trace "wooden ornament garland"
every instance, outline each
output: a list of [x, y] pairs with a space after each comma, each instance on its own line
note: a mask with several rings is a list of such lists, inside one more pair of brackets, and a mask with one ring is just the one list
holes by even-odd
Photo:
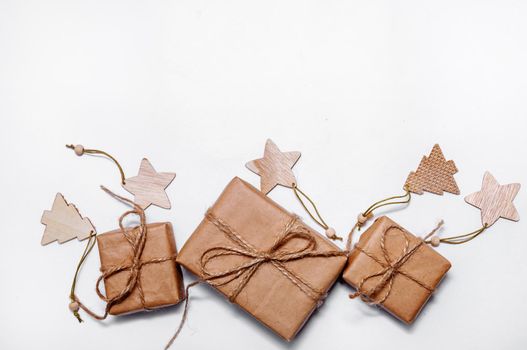
[[[340, 252], [348, 258], [352, 249], [352, 237], [354, 230], [359, 229], [374, 215], [374, 211], [384, 206], [410, 203], [411, 193], [420, 194], [427, 192], [441, 195], [445, 192], [460, 194], [459, 188], [454, 177], [458, 170], [454, 162], [445, 158], [440, 147], [436, 144], [428, 156], [423, 157], [417, 169], [409, 173], [404, 185], [405, 194], [384, 199], [373, 204], [358, 216], [355, 224], [348, 235], [345, 252]], [[484, 175], [481, 190], [464, 197], [467, 203], [480, 209], [482, 227], [472, 232], [456, 236], [441, 238], [437, 235], [443, 220], [427, 235], [419, 239], [419, 245], [438, 247], [440, 243], [453, 244], [463, 244], [475, 238], [486, 230], [500, 218], [518, 221], [520, 216], [513, 203], [521, 184], [515, 183], [500, 185], [488, 170]], [[77, 267], [70, 294], [70, 309], [80, 322], [79, 310], [83, 309], [95, 318], [106, 318], [110, 303], [103, 317], [95, 315], [80, 302], [75, 294], [75, 286], [80, 268], [93, 247], [97, 239], [95, 228], [87, 217], [82, 217], [75, 206], [67, 202], [61, 194], [57, 193], [51, 210], [44, 211], [41, 221], [46, 227], [40, 244], [45, 245], [55, 241], [61, 243], [77, 238], [81, 240], [89, 238], [87, 245]], [[321, 216], [314, 202], [302, 191], [298, 188], [297, 181], [292, 169], [302, 155], [299, 151], [282, 152], [272, 140], [268, 139], [266, 143], [263, 157], [246, 163], [248, 169], [260, 176], [260, 191], [266, 195], [278, 185], [291, 188], [305, 210], [316, 223], [325, 229], [326, 236], [332, 240], [340, 239], [333, 228], [329, 227]], [[103, 151], [92, 149], [86, 149], [81, 145], [66, 145], [79, 156], [86, 154], [102, 154], [111, 159], [119, 169], [122, 187], [134, 195], [134, 202], [128, 202], [141, 217], [144, 225], [144, 210], [152, 204], [168, 210], [171, 206], [165, 190], [175, 178], [175, 173], [157, 172], [146, 158], [142, 159], [137, 176], [126, 178], [123, 169], [114, 157]], [[405, 261], [412, 257], [419, 247], [404, 252], [397, 261], [392, 262], [387, 258], [387, 264], [382, 273], [375, 273], [369, 277], [381, 277], [381, 281], [376, 288], [380, 290], [386, 285], [390, 286], [394, 276]], [[187, 314], [188, 296], [188, 289], [204, 281], [200, 280], [187, 285], [183, 320], [176, 333], [167, 346], [168, 348], [180, 331]], [[372, 299], [359, 288], [350, 297], [359, 297], [369, 303]], [[314, 213], [306, 206], [306, 199], [312, 207]], [[273, 258], [263, 253], [263, 259]], [[124, 199], [102, 188], [117, 198]], [[254, 253], [241, 252], [249, 255]]]
[[[322, 217], [314, 201], [304, 192], [298, 187], [296, 179], [292, 169], [299, 159], [301, 155], [299, 151], [282, 152], [278, 147], [271, 139], [267, 139], [265, 146], [263, 158], [253, 160], [246, 163], [246, 167], [253, 172], [260, 176], [260, 189], [265, 195], [278, 185], [293, 189], [294, 194], [311, 218], [320, 226], [324, 229], [327, 237], [333, 240], [343, 240], [336, 233], [335, 229], [329, 226]], [[308, 201], [315, 213], [310, 210], [302, 198]]]

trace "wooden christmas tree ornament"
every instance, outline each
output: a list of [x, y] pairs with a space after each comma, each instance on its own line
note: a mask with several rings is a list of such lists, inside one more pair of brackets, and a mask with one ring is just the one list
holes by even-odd
[[[299, 159], [301, 155], [299, 151], [282, 152], [272, 140], [268, 139], [265, 146], [263, 158], [253, 160], [246, 163], [246, 167], [253, 172], [260, 176], [260, 191], [267, 195], [272, 189], [279, 185], [293, 189], [295, 195], [311, 218], [320, 226], [324, 229], [327, 237], [333, 240], [343, 240], [336, 233], [335, 229], [327, 225], [319, 212], [317, 207], [310, 197], [306, 195], [303, 191], [298, 188], [296, 179], [292, 169]], [[302, 198], [306, 199], [314, 209], [314, 213], [308, 208], [305, 202]]]
[[424, 156], [421, 161], [416, 171], [412, 171], [408, 176], [403, 187], [405, 191], [404, 195], [389, 197], [374, 203], [364, 211], [359, 214], [355, 223], [348, 235], [346, 246], [346, 250], [350, 252], [352, 245], [353, 233], [358, 230], [369, 220], [374, 217], [374, 211], [384, 206], [400, 204], [408, 204], [411, 200], [411, 193], [422, 194], [426, 191], [435, 194], [442, 195], [444, 191], [459, 195], [459, 189], [453, 176], [458, 171], [456, 166], [452, 160], [446, 160], [439, 145], [435, 144], [429, 156]]
[[57, 193], [51, 209], [44, 211], [41, 221], [46, 227], [42, 239], [41, 244], [46, 245], [54, 241], [61, 243], [77, 238], [80, 241], [85, 239], [95, 233], [95, 229], [89, 219], [81, 216], [75, 205], [71, 203], [67, 203], [62, 194]]
[[458, 195], [460, 192], [453, 175], [459, 171], [452, 160], [446, 160], [441, 150], [440, 146], [436, 143], [428, 157], [424, 156], [415, 172], [411, 172], [408, 177], [405, 184], [409, 191], [418, 194], [423, 194], [424, 191], [437, 194], [442, 195], [444, 191]]

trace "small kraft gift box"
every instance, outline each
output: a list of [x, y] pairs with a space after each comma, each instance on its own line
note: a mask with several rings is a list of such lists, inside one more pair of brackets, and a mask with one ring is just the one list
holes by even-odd
[[386, 216], [382, 216], [375, 221], [361, 236], [358, 242], [350, 253], [347, 265], [343, 274], [343, 279], [358, 291], [350, 296], [360, 296], [365, 302], [381, 306], [396, 317], [408, 324], [413, 322], [451, 266], [450, 262], [430, 247], [420, 238], [413, 235]]
[[[123, 294], [123, 299], [112, 304], [109, 310], [109, 314], [118, 315], [156, 309], [176, 304], [184, 298], [184, 288], [180, 268], [175, 261], [177, 253], [171, 222], [146, 224], [144, 246], [140, 254], [136, 254], [140, 248], [141, 241], [137, 239], [139, 234], [140, 226], [133, 228], [126, 228], [124, 232], [120, 229], [98, 235], [97, 239], [101, 264], [102, 278], [104, 282], [106, 294], [106, 300], [114, 300]], [[132, 278], [137, 278], [134, 284], [130, 282]], [[131, 288], [127, 295], [126, 292], [127, 288]]]
[[204, 219], [182, 248], [177, 258], [177, 262], [206, 282], [213, 286], [222, 294], [286, 340], [292, 340], [313, 312], [323, 301], [328, 291], [340, 275], [347, 259], [344, 252], [331, 242], [306, 225], [296, 216], [289, 213], [258, 190], [239, 178], [234, 178], [228, 185], [213, 206], [207, 212]]

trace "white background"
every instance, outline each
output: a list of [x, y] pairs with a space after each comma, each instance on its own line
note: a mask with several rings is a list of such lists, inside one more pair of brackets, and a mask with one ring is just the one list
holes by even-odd
[[[441, 217], [447, 222], [442, 235], [465, 233], [480, 226], [479, 211], [463, 202], [463, 196], [479, 189], [484, 171], [489, 169], [501, 183], [520, 182], [527, 186], [527, 169], [525, 161], [527, 102], [527, 2], [523, 1], [175, 1], [40, 1], [0, 0], [0, 128], [2, 201], [0, 227], [0, 349], [104, 349], [161, 349], [180, 321], [181, 305], [153, 313], [111, 318], [102, 323], [87, 318], [80, 326], [67, 309], [69, 284], [84, 244], [74, 241], [40, 247], [42, 210], [49, 209], [58, 190], [94, 222], [99, 233], [117, 228], [117, 217], [126, 209], [98, 188], [101, 183], [122, 194], [118, 174], [111, 161], [93, 157], [77, 157], [63, 145], [69, 142], [106, 150], [119, 158], [128, 177], [136, 174], [141, 158], [146, 155], [158, 171], [176, 171], [177, 177], [167, 190], [173, 206], [170, 211], [152, 207], [147, 212], [150, 222], [169, 220], [174, 224], [177, 243], [181, 247], [230, 178], [237, 175], [258, 186], [259, 178], [243, 167], [246, 161], [262, 156], [265, 141], [269, 136], [284, 150], [301, 150], [303, 155], [294, 170], [300, 185], [315, 199], [327, 220], [343, 235], [351, 226], [357, 214], [375, 200], [400, 193], [405, 178], [437, 141], [448, 159], [456, 160], [461, 196], [428, 194], [416, 196], [409, 208], [387, 212], [395, 220], [417, 235], [429, 231]], [[413, 326], [406, 326], [382, 311], [346, 297], [351, 288], [338, 282], [327, 300], [294, 341], [288, 345], [205, 285], [193, 289], [189, 322], [173, 348], [336, 349], [525, 349], [527, 345], [526, 188], [515, 200], [522, 222], [500, 221], [468, 245], [439, 247], [439, 251], [453, 263], [452, 269]], [[100, 261], [94, 251], [81, 274], [77, 293], [89, 305], [102, 313], [103, 307], [93, 289]], [[307, 218], [290, 190], [280, 187], [269, 194], [275, 201]]]

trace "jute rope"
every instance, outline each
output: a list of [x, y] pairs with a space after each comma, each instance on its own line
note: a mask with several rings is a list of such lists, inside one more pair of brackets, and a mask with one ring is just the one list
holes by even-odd
[[[238, 247], [226, 246], [209, 248], [201, 255], [200, 265], [204, 279], [210, 284], [217, 287], [225, 285], [238, 279], [237, 285], [228, 297], [232, 303], [237, 296], [262, 264], [269, 263], [276, 267], [279, 271], [309, 297], [317, 301], [326, 296], [325, 292], [319, 291], [298, 275], [287, 268], [284, 263], [311, 257], [326, 257], [345, 256], [345, 252], [338, 250], [317, 252], [317, 242], [304, 226], [297, 225], [297, 217], [293, 216], [268, 250], [261, 251], [246, 241], [234, 229], [221, 219], [216, 217], [209, 209], [206, 215], [206, 219], [217, 227], [232, 242]], [[219, 272], [212, 272], [209, 268], [213, 261], [222, 256], [242, 256], [250, 259], [247, 262]], [[295, 249], [286, 249], [286, 244], [294, 239], [302, 241], [303, 245]]]
[[[96, 314], [83, 304], [76, 295], [74, 290], [76, 280], [80, 266], [93, 246], [95, 237], [91, 246], [89, 241], [88, 245], [90, 248], [85, 250], [77, 269], [70, 297], [74, 303], [92, 317], [98, 320], [104, 320], [108, 315], [111, 307], [125, 300], [135, 288], [137, 288], [142, 306], [148, 310], [145, 301], [140, 279], [142, 267], [146, 265], [160, 263], [176, 259], [176, 255], [172, 256], [151, 259], [146, 261], [141, 261], [141, 257], [144, 249], [147, 237], [147, 228], [144, 210], [132, 201], [126, 198], [120, 196], [101, 186], [102, 189], [111, 196], [132, 207], [133, 209], [126, 212], [119, 218], [119, 226], [121, 232], [130, 245], [132, 253], [132, 262], [110, 267], [101, 268], [101, 274], [96, 283], [96, 293], [106, 304], [105, 310], [103, 315]], [[127, 282], [119, 294], [111, 298], [107, 298], [100, 290], [100, 284], [104, 279], [123, 271], [129, 271]], [[140, 225], [128, 233], [123, 224], [124, 219], [128, 216], [133, 214], [138, 215], [140, 219]]]
[[[397, 274], [404, 276], [417, 284], [432, 294], [433, 288], [420, 281], [401, 269], [401, 268], [418, 250], [423, 244], [427, 244], [421, 238], [417, 244], [410, 246], [410, 242], [405, 231], [398, 226], [393, 225], [385, 229], [381, 236], [380, 245], [384, 259], [381, 259], [367, 251], [363, 249], [360, 245], [356, 244], [354, 248], [361, 253], [366, 255], [381, 266], [379, 271], [363, 277], [357, 286], [357, 290], [349, 295], [350, 298], [360, 297], [366, 303], [375, 305], [384, 303], [391, 293], [394, 279]], [[390, 256], [385, 244], [387, 233], [392, 230], [396, 230], [401, 232], [405, 240], [404, 247], [399, 257], [393, 260]], [[373, 287], [368, 290], [364, 289], [364, 285], [367, 281], [377, 277], [382, 277]], [[379, 292], [383, 290], [386, 286], [386, 291], [382, 297], [376, 298]], [[432, 231], [432, 234], [436, 232], [440, 225]]]
[[[187, 286], [187, 290], [183, 316], [175, 334], [170, 340], [165, 349], [170, 347], [179, 334], [187, 318], [188, 310], [188, 290], [199, 283], [206, 282], [215, 287], [226, 285], [232, 282], [237, 283], [228, 296], [229, 301], [233, 302], [257, 271], [264, 264], [272, 264], [284, 276], [296, 286], [307, 296], [316, 301], [319, 306], [326, 296], [326, 292], [317, 289], [297, 274], [291, 271], [285, 266], [286, 262], [308, 258], [324, 258], [340, 256], [347, 256], [345, 251], [336, 250], [317, 252], [317, 241], [304, 226], [297, 224], [298, 218], [294, 215], [278, 235], [272, 246], [265, 250], [260, 250], [249, 243], [227, 223], [213, 214], [209, 209], [204, 217], [227, 237], [235, 246], [228, 245], [210, 248], [204, 251], [200, 258], [200, 266], [203, 278]], [[216, 259], [226, 256], [246, 257], [247, 261], [233, 267], [217, 272], [213, 272], [211, 267]], [[299, 240], [303, 243], [300, 247], [293, 249], [287, 249], [285, 245], [295, 239]]]

